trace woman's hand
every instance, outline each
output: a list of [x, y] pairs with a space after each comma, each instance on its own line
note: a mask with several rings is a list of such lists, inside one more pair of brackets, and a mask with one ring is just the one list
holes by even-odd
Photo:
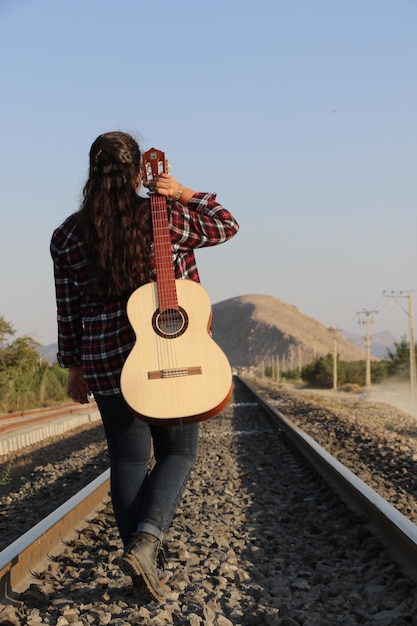
[[188, 204], [189, 199], [196, 193], [192, 190], [182, 186], [175, 177], [167, 173], [163, 173], [148, 182], [142, 184], [149, 189], [149, 191], [175, 200], [184, 205]]
[[88, 396], [92, 394], [87, 384], [84, 379], [82, 367], [81, 365], [78, 366], [73, 366], [69, 368], [69, 372], [67, 384], [67, 395], [75, 401], [79, 403], [84, 404], [89, 402]]
[[178, 193], [179, 188], [179, 184], [175, 177], [167, 173], [163, 173], [144, 184], [150, 191], [167, 197], [175, 198]]

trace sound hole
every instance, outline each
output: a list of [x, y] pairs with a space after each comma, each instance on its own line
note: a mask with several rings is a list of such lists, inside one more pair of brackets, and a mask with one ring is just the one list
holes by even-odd
[[188, 325], [188, 317], [185, 311], [181, 306], [177, 309], [167, 309], [162, 312], [158, 310], [153, 314], [152, 324], [156, 333], [162, 337], [167, 338], [174, 338], [179, 336], [184, 333]]

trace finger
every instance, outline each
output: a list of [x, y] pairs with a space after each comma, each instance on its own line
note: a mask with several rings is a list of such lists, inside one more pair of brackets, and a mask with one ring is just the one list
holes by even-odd
[[89, 401], [87, 396], [91, 393], [87, 390], [75, 390], [71, 389], [67, 391], [67, 396], [73, 400], [75, 402], [82, 403], [82, 404], [90, 402]]
[[89, 402], [87, 395], [85, 394], [81, 395], [81, 394], [79, 395], [74, 395], [72, 399], [76, 402], [82, 404], [90, 403]]

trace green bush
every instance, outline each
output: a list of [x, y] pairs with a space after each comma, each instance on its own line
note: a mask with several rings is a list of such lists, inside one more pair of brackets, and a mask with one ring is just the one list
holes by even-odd
[[20, 410], [25, 410], [63, 401], [67, 401], [66, 392], [67, 371], [63, 369], [56, 363], [52, 365], [42, 360], [38, 351], [39, 344], [30, 337], [24, 336], [11, 340], [15, 332], [12, 326], [0, 314], [0, 367], [0, 412], [5, 413]]
[[[333, 355], [329, 354], [324, 357], [320, 357], [302, 369], [301, 376], [304, 381], [318, 388], [333, 388]], [[366, 365], [365, 361], [358, 361], [350, 362], [338, 360], [337, 367], [337, 383], [339, 387], [349, 384], [350, 385], [364, 386], [366, 383]], [[375, 361], [371, 363], [371, 383], [375, 384], [381, 382], [388, 374], [388, 365], [386, 361]]]

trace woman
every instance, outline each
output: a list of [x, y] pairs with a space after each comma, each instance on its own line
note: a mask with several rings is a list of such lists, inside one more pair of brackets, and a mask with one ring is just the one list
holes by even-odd
[[[174, 425], [150, 425], [134, 416], [121, 395], [120, 384], [121, 369], [135, 342], [135, 334], [127, 318], [126, 305], [130, 294], [138, 287], [156, 278], [149, 199], [137, 195], [141, 185], [141, 156], [138, 144], [129, 134], [111, 132], [99, 136], [91, 146], [89, 176], [83, 191], [83, 199], [80, 210], [69, 217], [53, 233], [51, 247], [54, 269], [57, 307], [59, 364], [69, 369], [67, 393], [75, 402], [86, 403], [90, 394], [94, 394], [103, 422], [110, 457], [112, 502], [116, 521], [125, 550], [121, 563], [122, 570], [131, 575], [136, 592], [144, 599], [163, 599], [166, 588], [158, 570], [161, 542], [168, 529], [190, 474], [197, 453], [198, 424]], [[200, 281], [194, 254], [195, 248], [219, 244], [234, 236], [239, 226], [230, 213], [216, 202], [215, 194], [198, 193], [182, 185], [170, 174], [161, 174], [146, 185], [154, 192], [167, 197], [175, 277]], [[154, 468], [147, 473], [152, 442], [155, 460]]]

